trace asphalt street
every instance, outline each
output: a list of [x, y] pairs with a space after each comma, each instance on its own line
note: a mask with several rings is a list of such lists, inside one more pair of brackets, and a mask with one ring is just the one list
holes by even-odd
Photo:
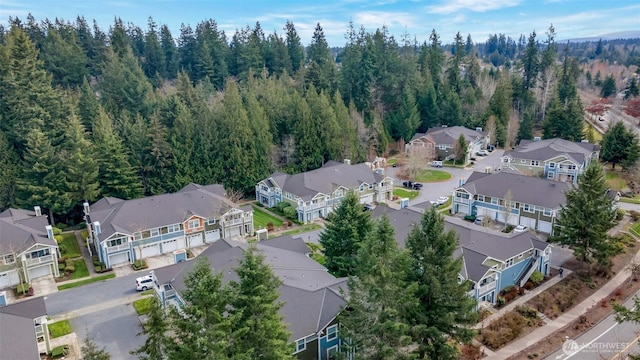
[[[640, 338], [640, 325], [628, 322], [620, 324], [616, 322], [613, 315], [610, 315], [592, 328], [575, 339], [567, 339], [563, 345], [563, 347], [546, 358], [554, 360], [569, 360], [567, 359], [579, 360], [626, 359], [627, 355], [640, 353], [638, 342]], [[633, 301], [629, 300], [623, 304], [628, 308], [633, 307]], [[639, 296], [640, 292], [636, 292], [635, 296]]]

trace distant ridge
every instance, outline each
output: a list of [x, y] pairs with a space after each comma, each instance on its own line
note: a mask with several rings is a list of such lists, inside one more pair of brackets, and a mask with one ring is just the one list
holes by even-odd
[[597, 41], [600, 39], [604, 40], [627, 39], [631, 39], [640, 38], [640, 30], [630, 31], [624, 31], [608, 33], [596, 36], [570, 39], [559, 40], [558, 43], [575, 42], [580, 42]]

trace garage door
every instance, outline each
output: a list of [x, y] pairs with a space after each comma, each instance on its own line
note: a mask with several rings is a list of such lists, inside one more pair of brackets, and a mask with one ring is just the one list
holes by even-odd
[[109, 256], [109, 262], [111, 267], [130, 262], [129, 261], [129, 254], [128, 252], [124, 252], [122, 253], [115, 254]]
[[478, 214], [481, 215], [483, 215], [488, 218], [492, 220], [495, 220], [497, 217], [497, 211], [484, 208], [479, 208], [478, 210]]
[[520, 219], [520, 225], [523, 225], [528, 227], [532, 229], [535, 229], [536, 220], [533, 218], [529, 218], [521, 216]]
[[187, 240], [187, 243], [188, 247], [193, 247], [198, 246], [203, 244], [203, 237], [201, 232], [200, 234], [194, 235], [190, 235]]
[[160, 249], [158, 244], [152, 244], [154, 245], [149, 245], [143, 246], [141, 252], [142, 250], [141, 258], [146, 258], [155, 256], [160, 255]]
[[240, 227], [235, 227], [231, 228], [226, 230], [226, 231], [228, 235], [226, 236], [229, 237], [240, 236]]
[[459, 212], [459, 213], [468, 214], [470, 213], [469, 209], [469, 205], [465, 204], [456, 204], [456, 210], [455, 208], [456, 213]]
[[369, 204], [374, 202], [374, 193], [366, 195], [362, 197], [360, 202], [365, 204]]
[[217, 241], [219, 238], [220, 240], [220, 230], [218, 229], [215, 230], [206, 232], [205, 235], [205, 240], [207, 243]]
[[2, 274], [0, 274], [0, 289], [6, 288], [14, 285], [19, 284], [18, 274], [14, 271], [10, 271]]
[[177, 240], [171, 240], [162, 243], [162, 253], [167, 253], [172, 252], [178, 249], [178, 244]]
[[33, 268], [29, 269], [29, 275], [31, 279], [34, 279], [50, 275], [51, 273], [51, 268], [50, 264], [45, 266], [41, 266], [36, 268]]
[[552, 226], [551, 222], [543, 221], [539, 221], [538, 226], [538, 231], [546, 233], [551, 233], [552, 227]]

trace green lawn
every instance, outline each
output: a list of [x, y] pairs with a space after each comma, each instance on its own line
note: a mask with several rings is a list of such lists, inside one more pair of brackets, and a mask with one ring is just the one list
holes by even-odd
[[58, 287], [59, 292], [60, 291], [80, 286], [96, 282], [98, 282], [117, 277], [112, 273], [110, 274], [109, 274], [98, 276], [83, 280], [75, 282], [63, 284], [59, 286]]
[[392, 165], [397, 163], [398, 161], [398, 159], [396, 158], [389, 158], [391, 159], [387, 159], [387, 165], [392, 166]]
[[69, 321], [70, 320], [62, 320], [48, 325], [49, 330], [51, 337], [51, 338], [55, 338], [66, 335], [71, 333], [71, 327]]
[[585, 122], [584, 127], [585, 135], [590, 128], [592, 129], [592, 133], [596, 144], [597, 144], [601, 143], [603, 135], [594, 128], [589, 123]]
[[619, 201], [621, 202], [637, 204], [640, 204], [640, 198], [638, 197], [631, 198], [621, 197]]
[[322, 228], [320, 225], [314, 224], [306, 224], [308, 225], [303, 225], [296, 229], [284, 232], [280, 234], [280, 236], [289, 235], [294, 235], [310, 231], [315, 230]]
[[614, 171], [606, 171], [605, 175], [608, 185], [614, 190], [621, 190], [627, 188], [627, 185], [624, 179], [620, 177], [619, 173]]
[[636, 223], [631, 226], [632, 233], [633, 232], [635, 234], [640, 234], [640, 223]]
[[415, 190], [406, 189], [398, 187], [395, 187], [393, 191], [393, 195], [398, 197], [400, 198], [404, 198], [413, 199], [419, 195], [419, 191]]
[[64, 233], [61, 235], [62, 239], [58, 244], [59, 249], [61, 253], [61, 255], [69, 259], [79, 257], [81, 256], [81, 251], [77, 240], [74, 233]]
[[137, 300], [133, 302], [133, 305], [136, 311], [139, 316], [142, 315], [147, 314], [150, 310], [152, 303], [153, 302], [155, 298], [153, 297], [148, 297], [143, 299]]
[[432, 182], [445, 181], [451, 179], [452, 175], [445, 171], [428, 169], [423, 171], [417, 176], [413, 179], [417, 182]]
[[266, 228], [268, 223], [272, 223], [274, 227], [282, 226], [283, 222], [279, 219], [266, 212], [258, 207], [253, 207], [254, 212], [253, 214], [254, 224], [255, 229]]
[[75, 269], [71, 277], [71, 279], [78, 279], [82, 278], [87, 277], [90, 275], [85, 262], [84, 259], [81, 258], [73, 261], [73, 265]]

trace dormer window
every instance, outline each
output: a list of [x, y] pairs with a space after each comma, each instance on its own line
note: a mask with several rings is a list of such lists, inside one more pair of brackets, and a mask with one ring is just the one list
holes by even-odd
[[200, 226], [200, 222], [199, 219], [191, 219], [193, 220], [189, 220], [188, 224], [188, 228], [190, 229], [194, 229], [199, 227]]

